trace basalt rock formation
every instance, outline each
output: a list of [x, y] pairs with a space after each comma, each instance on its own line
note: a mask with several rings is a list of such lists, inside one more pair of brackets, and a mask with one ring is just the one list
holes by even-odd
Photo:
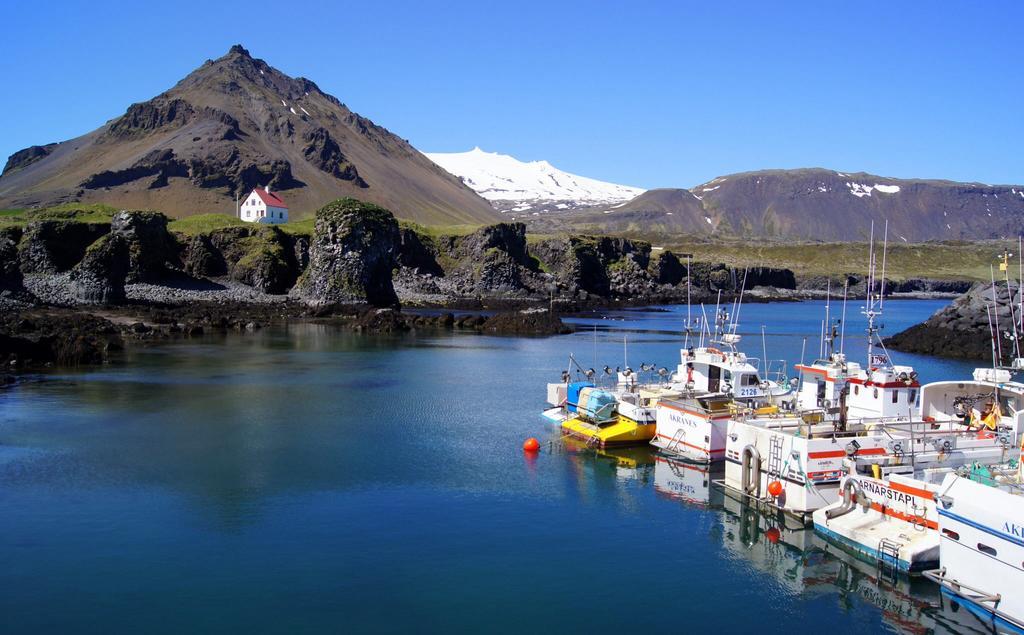
[[71, 220], [43, 220], [30, 223], [25, 227], [19, 243], [20, 270], [24, 273], [57, 273], [69, 270], [82, 259], [87, 248], [101, 236], [110, 231], [110, 225], [82, 222]]
[[1002, 363], [1008, 363], [1015, 356], [1013, 341], [1010, 336], [1014, 322], [1020, 323], [1020, 288], [1014, 284], [1009, 290], [1005, 283], [996, 283], [995, 288], [996, 303], [993, 311], [993, 285], [978, 283], [948, 306], [938, 311], [923, 323], [911, 327], [887, 339], [886, 345], [894, 349], [908, 352], [960, 358], [993, 360], [993, 332], [997, 332], [999, 338], [998, 347], [1003, 353]]
[[126, 297], [125, 284], [131, 269], [131, 248], [127, 240], [120, 234], [112, 233], [100, 238], [87, 249], [82, 260], [71, 271], [70, 278], [72, 295], [79, 304], [94, 305], [109, 305], [123, 303]]
[[400, 242], [399, 228], [394, 216], [382, 207], [352, 199], [340, 199], [317, 210], [314, 231], [309, 250], [309, 266], [298, 280], [297, 287], [299, 295], [308, 301], [320, 304], [363, 302], [376, 306], [390, 306], [399, 303], [392, 282], [392, 269], [397, 265], [397, 252]]
[[168, 218], [161, 213], [140, 211], [120, 211], [113, 216], [111, 224], [111, 233], [122, 238], [128, 250], [129, 259], [128, 266], [128, 282], [134, 282], [158, 280], [165, 274], [167, 264], [176, 258], [178, 245], [167, 229]]
[[21, 289], [23, 280], [18, 254], [18, 245], [23, 231], [17, 227], [8, 228], [0, 228], [0, 291], [16, 291]]

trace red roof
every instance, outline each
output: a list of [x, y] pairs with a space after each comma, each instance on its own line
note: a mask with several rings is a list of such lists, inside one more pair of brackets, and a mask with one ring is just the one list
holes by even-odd
[[267, 206], [277, 207], [281, 208], [288, 209], [288, 205], [276, 194], [259, 188], [255, 188], [254, 191]]

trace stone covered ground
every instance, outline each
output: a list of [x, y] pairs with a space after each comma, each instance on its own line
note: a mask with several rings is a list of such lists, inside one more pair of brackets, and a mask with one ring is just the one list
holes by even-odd
[[[212, 329], [251, 329], [280, 319], [329, 319], [358, 330], [392, 331], [422, 328], [470, 328], [490, 333], [554, 333], [566, 330], [560, 319], [541, 307], [553, 307], [558, 314], [609, 305], [679, 302], [686, 300], [688, 278], [693, 302], [733, 297], [744, 284], [752, 299], [780, 299], [811, 296], [827, 283], [823, 278], [798, 282], [790, 270], [765, 268], [740, 271], [719, 263], [693, 263], [690, 268], [671, 251], [653, 250], [648, 242], [605, 236], [564, 236], [528, 240], [523, 223], [501, 223], [463, 235], [446, 235], [398, 222], [388, 210], [352, 199], [339, 199], [319, 209], [311, 233], [288, 232], [274, 226], [228, 226], [188, 234], [171, 231], [162, 213], [122, 210], [105, 219], [79, 217], [73, 210], [0, 226], [0, 361], [16, 366], [32, 363], [90, 363], [129, 340], [184, 336]], [[463, 314], [409, 315], [399, 310], [407, 305], [457, 309]], [[500, 312], [488, 318], [464, 312]], [[907, 290], [931, 290], [911, 283]], [[846, 277], [856, 289], [857, 276]]]

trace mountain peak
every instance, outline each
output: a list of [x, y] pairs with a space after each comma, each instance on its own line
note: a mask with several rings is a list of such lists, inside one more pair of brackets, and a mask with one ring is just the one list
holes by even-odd
[[446, 170], [461, 178], [463, 182], [502, 211], [520, 212], [553, 209], [562, 210], [592, 205], [620, 203], [629, 200], [642, 193], [642, 189], [609, 183], [568, 173], [558, 169], [545, 160], [524, 162], [503, 153], [482, 151], [478, 146], [467, 152], [451, 153], [427, 153], [426, 156]]
[[352, 196], [382, 205], [399, 216], [426, 223], [456, 224], [488, 222], [497, 218], [492, 208], [459, 180], [435, 166], [401, 138], [353, 112], [307, 79], [293, 78], [251, 55], [240, 43], [235, 45], [222, 57], [204, 62], [170, 89], [145, 102], [129, 105], [124, 115], [79, 138], [57, 144], [29, 148], [16, 154], [0, 177], [0, 201], [29, 206], [74, 199], [131, 207], [157, 209], [174, 215], [235, 211], [235, 196], [268, 183], [285, 196], [297, 217], [337, 197]]
[[241, 44], [234, 44], [229, 50], [227, 56], [237, 56], [242, 57], [251, 58], [251, 55], [248, 50], [244, 48]]

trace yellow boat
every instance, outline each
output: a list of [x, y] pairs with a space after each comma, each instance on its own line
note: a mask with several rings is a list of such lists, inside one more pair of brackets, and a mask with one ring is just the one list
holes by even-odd
[[579, 417], [572, 417], [561, 424], [562, 433], [585, 442], [589, 445], [600, 447], [635, 445], [647, 444], [654, 437], [656, 430], [656, 424], [653, 420], [648, 422], [639, 422], [620, 413], [612, 421], [599, 423], [591, 422]]

